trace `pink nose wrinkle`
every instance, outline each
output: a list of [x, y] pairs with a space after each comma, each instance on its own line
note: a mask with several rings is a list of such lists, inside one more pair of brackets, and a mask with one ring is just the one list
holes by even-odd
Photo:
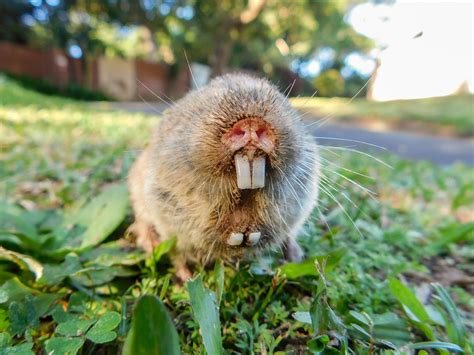
[[273, 128], [264, 120], [257, 118], [247, 118], [239, 121], [226, 133], [222, 137], [222, 141], [230, 150], [233, 153], [243, 148], [251, 160], [254, 154], [257, 149], [260, 149], [268, 154], [274, 150], [275, 146], [275, 136]]

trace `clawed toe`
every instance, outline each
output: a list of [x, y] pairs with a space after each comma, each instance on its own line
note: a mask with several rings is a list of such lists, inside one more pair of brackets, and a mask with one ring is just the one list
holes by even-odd
[[303, 250], [301, 248], [294, 239], [289, 238], [285, 243], [284, 246], [283, 250], [285, 259], [289, 262], [298, 263], [299, 263], [303, 260], [304, 256]]
[[253, 246], [257, 244], [259, 241], [261, 237], [261, 232], [257, 231], [256, 232], [246, 233], [234, 232], [230, 234], [227, 240], [227, 244], [230, 246], [234, 246], [247, 245]]

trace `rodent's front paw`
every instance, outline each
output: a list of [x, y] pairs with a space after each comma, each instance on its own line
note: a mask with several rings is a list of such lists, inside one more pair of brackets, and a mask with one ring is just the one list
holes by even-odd
[[304, 253], [300, 246], [298, 245], [296, 241], [290, 238], [285, 242], [284, 249], [284, 255], [285, 259], [289, 262], [298, 263], [302, 261], [304, 257]]

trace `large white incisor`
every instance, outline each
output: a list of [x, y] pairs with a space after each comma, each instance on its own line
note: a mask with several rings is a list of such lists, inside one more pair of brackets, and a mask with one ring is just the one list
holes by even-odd
[[252, 189], [263, 188], [265, 185], [265, 157], [258, 157], [253, 160], [252, 165], [249, 161], [248, 157], [244, 155], [238, 154], [235, 157], [235, 161], [237, 180], [237, 185], [239, 189]]

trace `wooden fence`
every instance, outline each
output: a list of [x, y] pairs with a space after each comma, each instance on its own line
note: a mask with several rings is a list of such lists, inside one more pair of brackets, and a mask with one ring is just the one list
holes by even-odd
[[158, 101], [156, 94], [160, 96], [166, 95], [175, 98], [184, 95], [190, 87], [190, 75], [184, 66], [173, 77], [169, 66], [162, 64], [151, 63], [140, 60], [128, 60], [113, 58], [101, 57], [90, 59], [86, 61], [72, 58], [62, 51], [57, 49], [41, 50], [6, 42], [0, 42], [0, 71], [47, 81], [58, 86], [63, 87], [71, 83], [75, 83], [88, 88], [101, 91], [113, 98], [120, 100], [137, 100], [142, 98], [148, 101]]

